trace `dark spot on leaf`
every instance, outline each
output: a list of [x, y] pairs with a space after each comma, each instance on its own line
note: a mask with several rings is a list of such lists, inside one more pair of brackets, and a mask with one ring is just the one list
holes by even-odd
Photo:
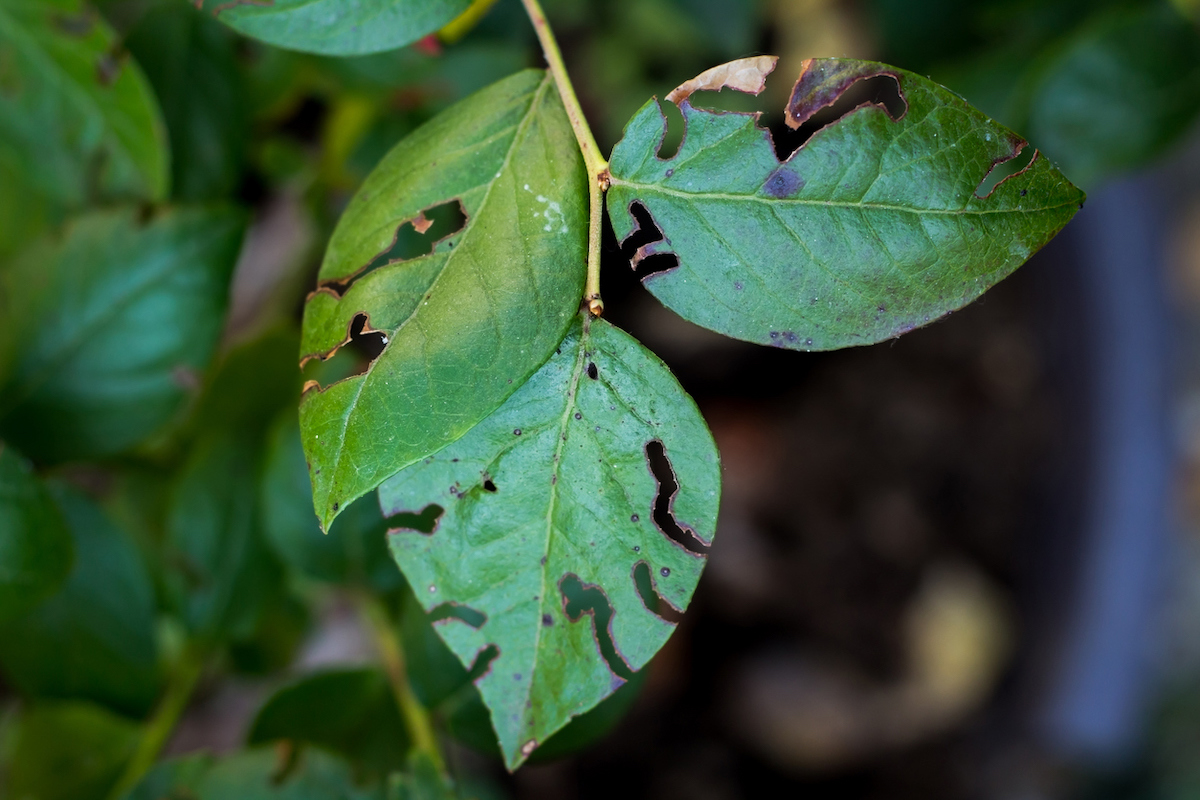
[[590, 379], [594, 380], [598, 379], [598, 370], [594, 362], [588, 364], [587, 370], [587, 374]]
[[1027, 190], [1025, 189], [1021, 189], [1019, 193], [1021, 197], [1025, 197], [1027, 194]]
[[580, 412], [575, 412], [574, 417], [576, 420], [580, 420], [582, 418], [582, 414]]
[[107, 87], [113, 85], [119, 76], [122, 68], [122, 59], [110, 53], [106, 53], [98, 59], [96, 67], [96, 73], [98, 82], [103, 86]]
[[638, 514], [632, 514], [631, 517], [631, 521], [637, 523], [640, 519], [640, 518]]
[[480, 629], [487, 620], [487, 614], [472, 608], [452, 602], [447, 602], [436, 607], [429, 612], [429, 622], [434, 623], [450, 620], [460, 621], [475, 629]]
[[339, 510], [340, 504], [336, 502], [332, 504], [332, 509], [335, 513]]
[[743, 285], [741, 281], [735, 281], [734, 286], [735, 290], [741, 291], [743, 289]]
[[669, 178], [673, 176], [674, 172], [674, 168], [668, 168], [665, 172], [665, 177]]
[[675, 607], [659, 595], [655, 587], [651, 571], [648, 564], [644, 561], [639, 561], [634, 566], [632, 574], [636, 589], [641, 600], [648, 611], [670, 623], [677, 624], [682, 621], [683, 615], [681, 610]]
[[633, 672], [621, 657], [613, 639], [611, 629], [613, 613], [613, 608], [607, 596], [599, 586], [583, 583], [575, 574], [567, 573], [559, 582], [559, 588], [562, 594], [564, 612], [569, 620], [573, 623], [580, 621], [585, 614], [592, 617], [593, 631], [600, 654], [614, 674], [627, 680], [633, 676]]
[[789, 197], [797, 193], [804, 185], [804, 180], [785, 165], [781, 165], [769, 175], [763, 186], [763, 192], [769, 196], [776, 198], [782, 198]]
[[486, 492], [493, 493], [498, 491], [496, 484], [488, 477], [482, 484], [483, 488]]
[[693, 554], [706, 555], [709, 547], [697, 537], [694, 531], [680, 526], [674, 516], [673, 501], [680, 488], [672, 466], [661, 440], [652, 440], [645, 445], [645, 452], [648, 465], [657, 485], [656, 495], [653, 503], [652, 518], [656, 527], [671, 540]]
[[410, 511], [399, 512], [387, 518], [386, 522], [389, 530], [410, 530], [429, 535], [435, 532], [445, 509], [435, 504], [429, 504], [419, 513], [414, 513]]
[[660, 571], [661, 577], [668, 577], [670, 574], [670, 569], [666, 567], [662, 567]]
[[522, 435], [522, 430], [518, 428], [513, 430], [513, 435], [518, 436]]

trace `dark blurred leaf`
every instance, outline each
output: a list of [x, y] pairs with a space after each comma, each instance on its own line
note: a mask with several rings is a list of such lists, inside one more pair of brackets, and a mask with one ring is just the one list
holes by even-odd
[[148, 710], [160, 689], [155, 634], [155, 601], [150, 577], [134, 542], [81, 493], [57, 483], [51, 487], [73, 537], [77, 559], [68, 579], [61, 589], [27, 614], [0, 625], [0, 665], [10, 683], [27, 695], [91, 700], [137, 716]]
[[390, 592], [403, 586], [403, 577], [388, 553], [386, 538], [387, 525], [381, 514], [376, 496], [372, 493], [357, 500], [335, 520], [328, 535], [322, 532], [313, 510], [311, 485], [301, 442], [297, 412], [293, 409], [282, 414], [273, 427], [269, 438], [261, 494], [265, 535], [278, 557], [298, 572], [312, 579], [348, 585], [367, 585], [380, 592]]
[[453, 784], [437, 767], [425, 753], [416, 752], [409, 760], [406, 772], [393, 777], [388, 794], [388, 800], [456, 800], [459, 796]]
[[311, 745], [334, 752], [354, 762], [364, 774], [379, 777], [404, 767], [409, 739], [385, 675], [377, 669], [359, 669], [330, 671], [308, 676], [282, 689], [269, 699], [254, 720], [248, 738], [251, 745], [286, 739], [298, 745]]
[[55, 590], [67, 577], [73, 562], [73, 545], [66, 524], [49, 493], [24, 460], [10, 447], [0, 441], [0, 566], [0, 620], [7, 619], [32, 607]]
[[199, 442], [187, 460], [173, 490], [167, 521], [165, 556], [169, 591], [187, 626], [200, 637], [218, 640], [243, 639], [253, 636], [265, 603], [281, 591], [279, 566], [262, 542], [256, 505], [261, 441], [237, 430], [217, 432]]
[[8, 796], [16, 800], [105, 800], [107, 793], [116, 782], [137, 744], [142, 729], [139, 725], [97, 706], [85, 703], [46, 703], [34, 706], [21, 715], [16, 727], [10, 765], [8, 771]]
[[320, 752], [309, 752], [301, 755], [297, 762], [290, 764], [271, 749], [260, 748], [242, 752], [219, 761], [197, 758], [167, 762], [150, 773], [138, 788], [123, 800], [385, 800], [382, 785], [355, 786], [349, 764]]
[[6, 254], [48, 222], [97, 198], [125, 198], [160, 199], [166, 194], [168, 161], [166, 138], [151, 89], [135, 63], [117, 55], [116, 36], [95, 12], [77, 0], [22, 0], [0, 4], [0, 153], [0, 211], [18, 211], [17, 217], [0, 216], [0, 255]]
[[229, 280], [242, 238], [245, 218], [234, 210], [190, 210], [169, 212], [143, 224], [132, 210], [92, 213], [71, 225], [63, 238], [39, 242], [0, 273], [0, 300], [8, 306], [0, 316], [0, 342], [0, 354], [11, 348], [12, 361], [6, 381], [0, 387], [0, 431], [35, 459], [51, 462], [108, 455], [125, 450], [155, 433], [177, 413], [199, 371], [205, 368], [218, 339], [227, 300]]
[[268, 5], [253, 3], [230, 3], [219, 0], [197, 0], [197, 7], [214, 14], [218, 19], [242, 33], [282, 48], [331, 55], [358, 55], [394, 49], [417, 40], [450, 22], [469, 6], [470, 0], [332, 0], [276, 0]]
[[293, 662], [296, 653], [311, 625], [311, 617], [308, 607], [290, 594], [277, 594], [264, 606], [252, 636], [230, 643], [229, 654], [233, 668], [239, 672], [251, 675], [267, 675], [284, 670]]
[[[821, 128], [782, 162], [753, 115], [716, 112], [690, 104], [691, 82], [670, 95], [685, 117], [686, 135], [678, 152], [666, 159], [657, 156], [667, 119], [653, 99], [634, 117], [612, 155], [612, 186], [606, 198], [617, 237], [624, 241], [643, 227], [633, 210], [638, 204], [651, 218], [644, 233], [657, 237], [639, 249], [635, 263], [655, 254], [674, 257], [676, 265], [645, 275], [642, 282], [651, 293], [685, 319], [733, 338], [796, 350], [828, 350], [891, 339], [966, 305], [1022, 264], [1070, 220], [1085, 199], [1044, 156], [982, 196], [976, 191], [998, 163], [1015, 159], [1027, 144], [950, 91], [919, 75], [878, 63], [847, 59], [809, 59], [787, 103], [788, 124], [797, 129], [868, 79], [899, 90], [890, 107], [864, 102]], [[721, 89], [703, 82], [716, 71], [699, 75], [700, 89]], [[766, 59], [759, 59], [754, 71], [768, 73]], [[738, 62], [742, 76], [753, 61]], [[746, 85], [742, 90], [757, 93], [763, 86]]]
[[1032, 67], [1023, 95], [1017, 98], [1020, 128], [1075, 181], [1088, 187], [1107, 174], [1143, 165], [1176, 142], [1191, 127], [1200, 111], [1200, 30], [1169, 7], [1154, 5], [1144, 8], [1119, 11], [1098, 16]]
[[296, 353], [299, 347], [299, 332], [289, 325], [270, 329], [254, 339], [240, 344], [225, 355], [209, 374], [189, 426], [198, 436], [216, 429], [242, 428], [250, 435], [262, 437], [284, 408], [295, 409], [298, 402], [302, 377], [296, 363]]
[[172, 196], [178, 200], [189, 201], [218, 199], [230, 196], [239, 185], [248, 131], [245, 89], [234, 52], [234, 38], [230, 31], [184, 2], [166, 2], [149, 11], [129, 35], [125, 43], [147, 74], [158, 98], [169, 133], [172, 155]]

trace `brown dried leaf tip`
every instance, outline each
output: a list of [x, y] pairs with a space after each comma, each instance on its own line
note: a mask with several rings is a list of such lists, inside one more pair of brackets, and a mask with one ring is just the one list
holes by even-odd
[[757, 95], [763, 91], [767, 77], [776, 67], [779, 58], [774, 56], [757, 56], [737, 60], [711, 68], [692, 79], [678, 86], [667, 95], [666, 99], [677, 105], [688, 99], [696, 91], [717, 91], [728, 88], [748, 94]]
[[898, 121], [907, 111], [907, 103], [901, 89], [899, 76], [876, 63], [851, 60], [823, 59], [808, 59], [803, 62], [800, 74], [786, 108], [786, 124], [793, 129], [797, 129], [822, 109], [832, 106], [858, 81], [881, 77], [889, 78], [895, 82], [895, 89], [898, 95], [898, 108], [894, 111], [885, 104], [868, 101], [858, 106], [872, 105], [883, 109], [894, 121]]

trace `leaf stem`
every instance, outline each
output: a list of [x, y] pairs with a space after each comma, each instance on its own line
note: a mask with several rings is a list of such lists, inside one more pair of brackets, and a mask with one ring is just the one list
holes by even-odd
[[148, 722], [136, 749], [120, 778], [108, 795], [110, 800], [119, 800], [135, 788], [154, 765], [187, 707], [203, 670], [205, 659], [205, 650], [197, 645], [190, 645], [184, 649], [170, 676], [163, 696]]
[[374, 635], [376, 645], [408, 733], [417, 752], [425, 754], [442, 774], [446, 773], [445, 761], [440, 750], [429, 713], [416, 697], [408, 679], [403, 648], [397, 635], [390, 615], [382, 603], [373, 596], [364, 593], [359, 596], [360, 608]]
[[589, 178], [589, 194], [590, 212], [587, 269], [584, 298], [592, 315], [599, 316], [604, 311], [600, 293], [600, 250], [603, 215], [603, 196], [610, 182], [609, 164], [603, 157], [585, 117], [565, 66], [559, 47], [538, 0], [522, 0], [543, 50], [550, 72], [554, 79], [584, 159]]

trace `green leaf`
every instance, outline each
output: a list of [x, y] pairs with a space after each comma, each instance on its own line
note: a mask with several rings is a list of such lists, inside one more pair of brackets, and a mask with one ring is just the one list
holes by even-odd
[[12, 448], [0, 441], [0, 621], [31, 608], [51, 593], [68, 577], [74, 557], [71, 537], [65, 522], [46, 489], [27, 464]]
[[28, 250], [6, 269], [0, 269], [0, 303], [8, 306], [0, 316], [0, 353], [11, 352], [8, 370], [0, 363], [0, 432], [36, 460], [49, 462], [98, 457], [124, 451], [156, 432], [178, 412], [197, 371], [206, 367], [220, 335], [230, 278], [244, 228], [243, 214], [228, 209], [171, 211], [143, 224], [133, 210], [93, 213], [73, 223], [63, 238], [43, 241]]
[[247, 741], [251, 746], [285, 739], [299, 745], [314, 745], [349, 759], [367, 776], [382, 777], [405, 766], [409, 742], [397, 705], [385, 675], [377, 669], [363, 668], [322, 672], [305, 677], [281, 689], [268, 700], [254, 720]]
[[132, 755], [140, 737], [141, 727], [135, 723], [99, 707], [86, 703], [44, 703], [32, 707], [21, 716], [16, 729], [7, 787], [8, 795], [17, 800], [103, 800], [120, 776], [124, 766]]
[[363, 497], [353, 503], [334, 521], [328, 534], [324, 534], [313, 511], [312, 490], [301, 442], [297, 413], [294, 408], [280, 416], [270, 433], [260, 496], [266, 539], [280, 559], [301, 574], [316, 580], [348, 585], [369, 586], [380, 592], [393, 591], [403, 585], [403, 577], [388, 554], [386, 539], [387, 527], [374, 497]]
[[[390, 536], [392, 551], [423, 606], [434, 613], [439, 633], [465, 666], [498, 653], [476, 683], [489, 708], [507, 765], [514, 769], [542, 742], [576, 716], [594, 707], [645, 665], [671, 634], [675, 625], [659, 614], [660, 603], [685, 609], [697, 584], [714, 531], [720, 480], [716, 448], [694, 404], [662, 364], [627, 335], [600, 320], [577, 321], [556, 353], [511, 399], [459, 441], [393, 477], [379, 488], [380, 501], [386, 515], [441, 510], [431, 533], [403, 530]], [[644, 595], [636, 583], [648, 577]]]
[[51, 488], [72, 535], [77, 559], [69, 577], [59, 591], [26, 614], [0, 625], [0, 665], [10, 683], [26, 695], [91, 700], [134, 715], [146, 713], [158, 694], [159, 682], [155, 634], [156, 610], [152, 582], [135, 543], [82, 494], [63, 485], [54, 483]]
[[671, 93], [683, 115], [687, 131], [678, 154], [663, 160], [657, 154], [667, 121], [654, 100], [635, 115], [613, 153], [608, 206], [618, 238], [626, 239], [639, 230], [631, 208], [641, 203], [662, 235], [642, 248], [634, 261], [656, 254], [674, 254], [678, 265], [642, 278], [648, 290], [687, 320], [737, 339], [800, 350], [824, 350], [890, 339], [961, 307], [1014, 270], [1070, 220], [1085, 198], [1047, 159], [1036, 155], [1030, 165], [981, 198], [975, 193], [994, 165], [1017, 156], [1026, 143], [945, 89], [918, 75], [873, 62], [829, 59], [808, 60], [787, 107], [788, 124], [797, 127], [865, 79], [900, 90], [893, 109], [867, 102], [818, 131], [782, 164], [755, 115], [715, 112], [693, 107], [688, 97], [694, 90], [722, 88], [738, 77], [741, 91], [758, 93], [775, 60], [762, 57], [715, 68]]
[[[15, 208], [28, 214], [23, 223], [52, 221], [96, 198], [163, 199], [167, 188], [168, 153], [165, 134], [151, 89], [135, 62], [119, 56], [115, 33], [95, 12], [77, 0], [7, 0], [0, 8], [0, 151], [0, 208]], [[14, 226], [0, 226], [0, 255], [14, 250], [22, 232]]]
[[382, 786], [357, 787], [354, 783], [350, 767], [342, 761], [319, 752], [306, 752], [293, 764], [281, 760], [271, 749], [257, 748], [242, 752], [214, 763], [209, 759], [195, 757], [159, 764], [125, 800], [164, 800], [177, 798], [191, 800], [385, 800]]
[[241, 33], [283, 48], [329, 55], [358, 55], [394, 49], [413, 42], [438, 29], [462, 13], [470, 5], [470, 0], [305, 0], [275, 0], [269, 3], [261, 3], [250, 0], [199, 0], [197, 5]]
[[[326, 531], [340, 509], [404, 467], [457, 439], [517, 390], [559, 343], [582, 297], [587, 231], [586, 180], [580, 153], [553, 81], [542, 72], [527, 71], [504, 80], [450, 108], [397, 145], [369, 177], [337, 225], [320, 272], [321, 285], [306, 305], [302, 349], [305, 359], [330, 357], [352, 338], [356, 323], [383, 334], [386, 346], [363, 374], [306, 393], [301, 403], [301, 430], [312, 477], [315, 507]], [[434, 245], [431, 253], [407, 260], [389, 261], [393, 245], [425, 227], [425, 212], [446, 204], [460, 206], [466, 225]]]
[[1021, 100], [1023, 128], [1075, 179], [1089, 186], [1107, 174], [1143, 165], [1178, 141], [1192, 126], [1200, 110], [1200, 30], [1169, 7], [1157, 6], [1146, 8], [1122, 9], [1098, 16], [1034, 64]]
[[248, 134], [248, 118], [244, 82], [237, 63], [232, 32], [184, 2], [166, 2], [148, 11], [129, 35], [125, 43], [147, 74], [158, 98], [169, 132], [172, 157], [172, 194], [177, 200], [190, 201], [220, 199], [231, 195], [240, 182]]
[[158, 762], [133, 790], [124, 796], [121, 800], [189, 800], [193, 796], [183, 793], [195, 786], [212, 767], [214, 760], [210, 754], [202, 753]]
[[406, 773], [393, 776], [388, 795], [388, 800], [458, 800], [459, 796], [452, 781], [433, 763], [428, 754], [415, 751], [410, 759]]
[[189, 629], [201, 637], [216, 640], [247, 638], [254, 634], [264, 604], [277, 592], [280, 582], [279, 567], [262, 541], [256, 500], [259, 474], [259, 442], [237, 430], [217, 432], [198, 443], [185, 464], [173, 491], [167, 518], [165, 560], [170, 568], [166, 576], [169, 592]]

